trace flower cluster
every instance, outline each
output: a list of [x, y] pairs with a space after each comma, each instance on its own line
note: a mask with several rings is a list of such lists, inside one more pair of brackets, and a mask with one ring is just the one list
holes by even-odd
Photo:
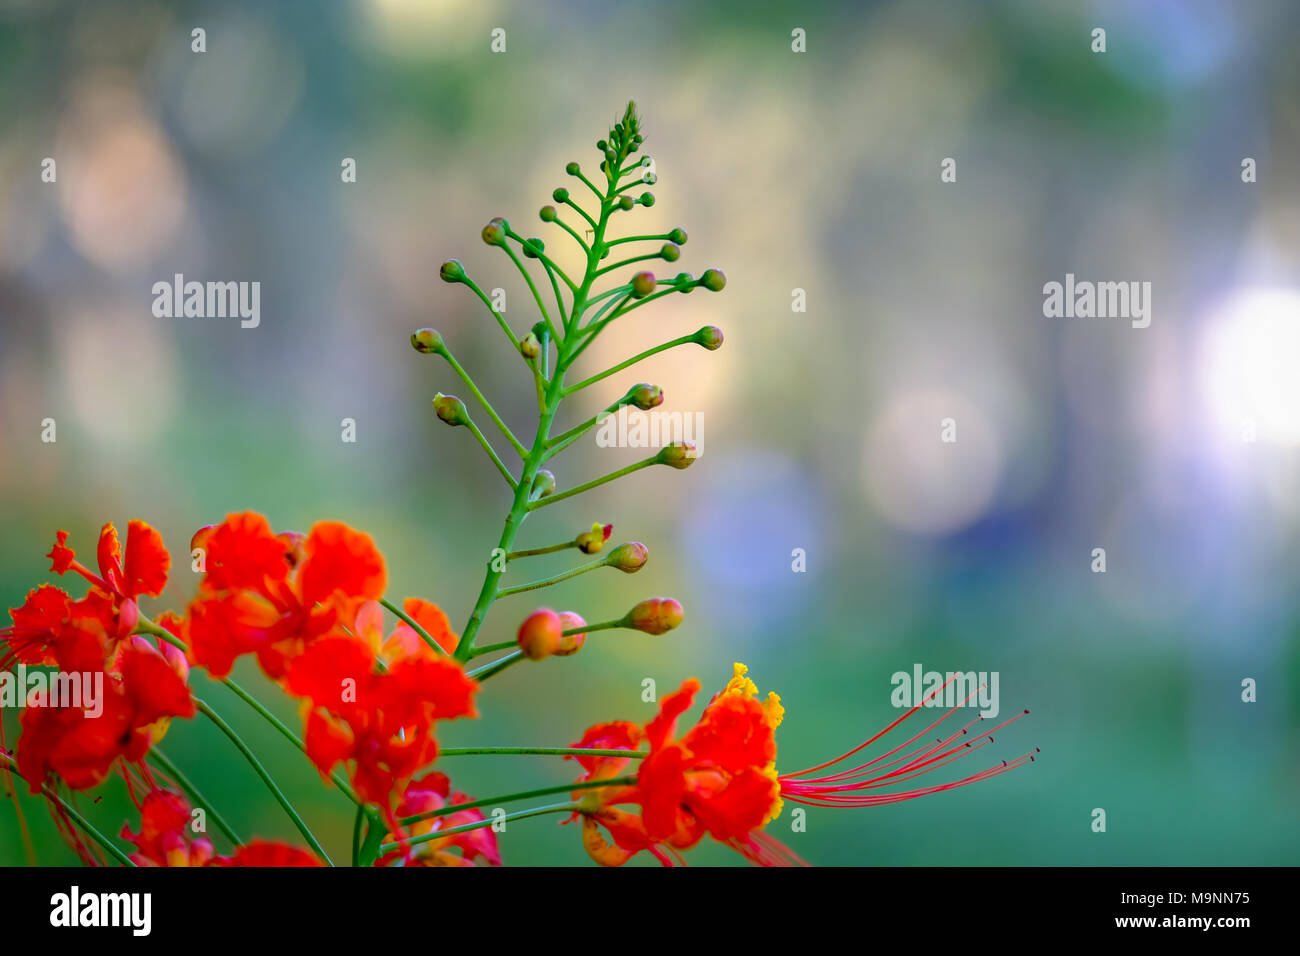
[[[252, 748], [192, 685], [195, 671], [223, 685], [292, 743], [351, 807], [353, 866], [500, 866], [497, 836], [506, 821], [556, 813], [580, 825], [584, 849], [600, 865], [621, 865], [640, 853], [672, 865], [707, 836], [760, 865], [801, 864], [801, 858], [764, 831], [790, 801], [812, 807], [865, 806], [892, 802], [975, 783], [1035, 759], [1029, 754], [953, 781], [912, 789], [898, 786], [983, 748], [997, 728], [971, 736], [974, 721], [930, 743], [929, 736], [955, 709], [869, 763], [832, 771], [912, 717], [928, 699], [840, 758], [793, 774], [778, 770], [776, 734], [785, 712], [775, 693], [761, 699], [743, 664], [686, 731], [680, 729], [702, 686], [693, 678], [659, 702], [659, 713], [643, 724], [621, 719], [592, 726], [570, 747], [441, 748], [441, 722], [477, 716], [483, 684], [522, 661], [552, 665], [601, 642], [591, 635], [617, 629], [659, 638], [683, 624], [684, 607], [672, 597], [645, 597], [620, 616], [591, 623], [577, 611], [535, 606], [509, 620], [497, 642], [481, 638], [495, 604], [607, 568], [635, 575], [651, 558], [642, 541], [613, 542], [614, 525], [599, 520], [556, 543], [519, 548], [516, 541], [530, 514], [657, 465], [684, 470], [698, 458], [697, 448], [681, 440], [601, 477], [566, 483], [557, 456], [610, 415], [624, 409], [651, 410], [667, 401], [661, 386], [637, 382], [569, 431], [552, 433], [561, 405], [654, 354], [686, 345], [716, 351], [725, 339], [713, 325], [662, 343], [575, 382], [578, 361], [610, 324], [667, 295], [725, 289], [720, 269], [658, 277], [642, 263], [679, 260], [686, 232], [612, 237], [626, 213], [655, 204], [653, 163], [637, 158], [646, 136], [631, 103], [597, 146], [601, 158], [595, 182], [573, 161], [565, 172], [594, 196], [594, 204], [560, 186], [538, 217], [567, 234], [582, 253], [583, 273], [573, 277], [551, 258], [541, 237], [523, 237], [501, 216], [482, 228], [482, 241], [505, 254], [527, 283], [541, 318], [528, 330], [514, 329], [458, 259], [443, 263], [440, 277], [475, 294], [521, 359], [537, 403], [537, 427], [530, 443], [517, 438], [436, 329], [420, 329], [410, 337], [417, 353], [442, 358], [479, 408], [439, 390], [431, 401], [437, 418], [471, 435], [509, 490], [511, 507], [460, 635], [437, 604], [422, 598], [389, 601], [386, 559], [370, 536], [339, 522], [323, 521], [304, 532], [276, 532], [262, 514], [240, 512], [199, 530], [189, 544], [196, 591], [182, 611], [146, 615], [140, 601], [162, 597], [172, 561], [159, 533], [142, 521], [130, 521], [124, 549], [112, 524], [102, 527], [93, 571], [78, 561], [63, 530], [50, 553], [53, 573], [80, 575], [90, 586], [80, 599], [49, 583], [30, 592], [0, 635], [0, 669], [53, 669], [57, 685], [81, 677], [98, 690], [92, 702], [48, 694], [27, 698], [15, 751], [0, 740], [0, 771], [17, 773], [46, 800], [60, 830], [83, 861], [142, 866], [318, 866], [334, 862]], [[243, 838], [158, 747], [173, 720], [203, 717], [221, 731], [293, 823], [307, 847]], [[479, 800], [455, 789], [441, 767], [446, 757], [472, 755], [544, 754], [576, 760], [582, 771], [574, 780]], [[74, 805], [78, 793], [102, 786], [115, 776], [123, 780], [140, 817], [117, 832], [133, 852], [104, 836]], [[255, 664], [262, 683], [297, 702], [300, 730], [281, 721], [231, 675]], [[507, 584], [507, 576], [532, 557], [574, 553], [578, 563], [547, 576]], [[509, 811], [500, 807], [550, 794], [565, 800]], [[651, 252], [606, 262], [631, 242], [650, 244]], [[637, 270], [601, 290], [603, 277], [631, 267]]]

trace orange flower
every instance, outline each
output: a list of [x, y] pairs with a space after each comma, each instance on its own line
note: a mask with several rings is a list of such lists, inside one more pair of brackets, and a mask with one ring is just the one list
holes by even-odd
[[365, 605], [355, 621], [354, 633], [337, 633], [318, 639], [291, 663], [285, 682], [288, 692], [303, 699], [306, 712], [305, 742], [309, 757], [326, 777], [340, 762], [346, 765], [359, 797], [380, 806], [392, 821], [392, 803], [415, 775], [436, 757], [437, 745], [432, 732], [435, 721], [477, 715], [472, 702], [478, 684], [466, 676], [460, 665], [418, 641], [408, 647], [407, 642], [390, 638], [378, 652], [377, 605]]
[[203, 550], [206, 570], [198, 598], [189, 607], [187, 634], [193, 660], [219, 679], [228, 676], [235, 660], [245, 653], [255, 653], [264, 672], [273, 679], [283, 678], [289, 660], [311, 643], [331, 631], [340, 620], [352, 621], [361, 603], [381, 597], [387, 581], [384, 560], [369, 536], [334, 521], [315, 524], [303, 542], [292, 535], [276, 536], [263, 516], [249, 512], [229, 515], [224, 523], [196, 535], [196, 546]]
[[[708, 835], [740, 852], [751, 862], [764, 865], [802, 864], [797, 855], [760, 830], [780, 814], [785, 799], [814, 806], [866, 806], [908, 799], [984, 780], [1034, 759], [1032, 753], [954, 782], [909, 791], [873, 792], [938, 768], [992, 741], [991, 734], [1023, 715], [1018, 715], [968, 741], [961, 740], [980, 717], [946, 737], [904, 752], [951, 715], [956, 707], [894, 749], [862, 766], [815, 779], [808, 776], [844, 760], [891, 732], [931, 698], [917, 705], [863, 744], [838, 759], [794, 774], [777, 774], [775, 732], [785, 712], [775, 692], [760, 703], [756, 686], [747, 678], [745, 665], [736, 663], [731, 681], [706, 707], [698, 723], [680, 739], [675, 739], [677, 719], [689, 708], [700, 685], [692, 678], [662, 701], [660, 713], [641, 730], [624, 722], [594, 725], [574, 747], [633, 750], [643, 743], [649, 746], [632, 786], [609, 786], [575, 793], [584, 821], [584, 846], [595, 861], [604, 865], [618, 865], [645, 849], [667, 864]], [[585, 781], [617, 777], [628, 763], [625, 757], [581, 757]], [[625, 805], [639, 806], [639, 814], [619, 808]], [[606, 841], [599, 828], [607, 830], [614, 843]]]

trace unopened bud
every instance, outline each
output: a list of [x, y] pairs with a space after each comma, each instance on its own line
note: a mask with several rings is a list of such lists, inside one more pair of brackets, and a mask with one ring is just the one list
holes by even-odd
[[641, 569], [649, 559], [648, 550], [645, 545], [639, 542], [631, 542], [619, 546], [611, 551], [605, 562], [607, 566], [616, 568], [626, 573], [633, 573]]
[[662, 404], [665, 396], [662, 387], [655, 385], [644, 383], [634, 386], [626, 395], [622, 403], [632, 405], [641, 410], [649, 410]]
[[557, 211], [554, 206], [548, 204], [542, 207], [539, 213], [539, 218], [545, 222], [551, 222], [555, 221], [558, 215]]
[[666, 243], [662, 248], [659, 256], [668, 262], [676, 262], [680, 257], [680, 249], [677, 245], [670, 243]]
[[554, 201], [558, 203], [564, 203], [568, 201], [569, 195], [569, 191], [563, 187], [557, 187], [552, 194]]
[[464, 402], [457, 397], [441, 393], [437, 393], [432, 402], [438, 417], [447, 424], [454, 426], [468, 425], [470, 421], [467, 409]]
[[678, 246], [686, 244], [687, 240], [687, 234], [682, 228], [675, 228], [667, 234], [667, 239]]
[[641, 602], [628, 612], [624, 620], [624, 626], [653, 635], [660, 635], [679, 626], [683, 622], [684, 613], [682, 605], [673, 598], [652, 598]]
[[534, 479], [531, 490], [531, 497], [535, 500], [550, 496], [556, 489], [556, 480], [554, 475], [550, 470], [543, 469], [538, 471]]
[[416, 351], [426, 354], [441, 353], [445, 347], [444, 341], [440, 333], [431, 328], [422, 328], [413, 333], [410, 338], [412, 346]]
[[713, 292], [720, 292], [725, 286], [726, 282], [726, 278], [722, 271], [710, 268], [705, 270], [700, 279], [700, 285]]
[[557, 652], [560, 646], [564, 625], [560, 615], [548, 608], [540, 608], [523, 621], [517, 633], [517, 643], [526, 658], [533, 660], [541, 660]]
[[575, 539], [575, 544], [582, 553], [592, 555], [599, 553], [603, 548], [605, 543], [612, 534], [613, 524], [602, 525], [598, 522], [593, 524], [591, 530], [578, 535]]
[[647, 191], [642, 193], [638, 200], [644, 207], [652, 207], [655, 203], [655, 196], [651, 193]]
[[[581, 649], [588, 635], [584, 631], [571, 634], [561, 634], [558, 648], [553, 652], [558, 656], [571, 656]], [[578, 613], [565, 611], [559, 614], [564, 631], [568, 631], [586, 626], [586, 622]]]
[[571, 176], [575, 176], [579, 174], [580, 170], [580, 165], [576, 162], [569, 162], [565, 168], [566, 173]]
[[526, 258], [538, 258], [545, 250], [545, 246], [542, 239], [534, 237], [526, 240], [522, 245], [522, 250]]
[[450, 259], [443, 263], [440, 269], [440, 276], [443, 281], [449, 283], [464, 282], [466, 274], [462, 263], [458, 260], [454, 259]]
[[673, 278], [673, 283], [680, 293], [688, 294], [695, 288], [696, 284], [695, 280], [692, 274], [688, 272], [682, 272]]
[[484, 227], [481, 234], [484, 242], [490, 245], [499, 246], [504, 246], [506, 241], [506, 225], [504, 220], [494, 219]]
[[198, 529], [191, 538], [190, 547], [191, 552], [201, 549], [206, 549], [208, 541], [215, 529], [216, 525], [207, 525]]
[[519, 349], [522, 356], [526, 359], [532, 360], [537, 358], [541, 353], [541, 344], [536, 334], [531, 332], [521, 340], [519, 344]]
[[629, 195], [624, 195], [620, 197], [618, 204], [621, 209], [625, 211], [631, 210], [635, 204], [635, 202]]
[[643, 298], [651, 293], [655, 287], [656, 283], [656, 279], [653, 273], [648, 271], [643, 271], [635, 274], [631, 280], [632, 294], [634, 298]]
[[706, 326], [697, 331], [696, 336], [696, 341], [705, 348], [711, 351], [716, 350], [723, 344], [724, 336], [721, 330], [715, 326]]
[[693, 443], [682, 441], [678, 441], [663, 447], [656, 457], [656, 463], [663, 464], [679, 469], [684, 469], [690, 466], [698, 456], [698, 451]]

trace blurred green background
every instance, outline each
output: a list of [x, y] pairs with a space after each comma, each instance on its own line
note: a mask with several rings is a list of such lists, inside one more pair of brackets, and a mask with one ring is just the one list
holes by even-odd
[[[468, 435], [443, 428], [428, 406], [434, 392], [460, 389], [446, 364], [410, 350], [410, 331], [433, 324], [520, 434], [531, 434], [535, 413], [525, 369], [471, 293], [438, 281], [438, 263], [457, 255], [485, 289], [502, 287], [517, 330], [536, 321], [518, 273], [477, 234], [497, 214], [576, 264], [564, 235], [535, 219], [570, 159], [596, 170], [595, 144], [630, 97], [640, 105], [659, 174], [656, 206], [627, 216], [637, 232], [689, 231], [679, 269], [724, 268], [726, 292], [671, 297], [620, 322], [583, 360], [588, 373], [707, 323], [727, 332], [721, 351], [672, 350], [572, 401], [566, 422], [578, 422], [640, 380], [663, 385], [668, 408], [704, 414], [704, 457], [688, 472], [654, 469], [535, 515], [519, 544], [559, 541], [599, 520], [651, 549], [640, 575], [591, 574], [545, 593], [543, 603], [607, 620], [648, 595], [678, 596], [688, 620], [666, 637], [605, 631], [575, 658], [515, 667], [484, 687], [480, 720], [441, 725], [443, 745], [565, 745], [600, 719], [648, 719], [640, 682], [653, 677], [662, 696], [690, 674], [718, 689], [738, 659], [787, 705], [778, 765], [791, 772], [846, 751], [892, 720], [890, 674], [913, 669], [999, 671], [1002, 714], [1033, 710], [972, 759], [966, 773], [1040, 747], [1037, 762], [970, 788], [882, 808], [810, 811], [804, 834], [779, 818], [769, 831], [818, 864], [1294, 864], [1298, 858], [1300, 410], [1300, 65], [1295, 56], [1300, 7], [1291, 2], [661, 3], [368, 0], [322, 3], [0, 2], [0, 600], [12, 607], [48, 575], [45, 554], [59, 527], [87, 554], [102, 522], [142, 517], [161, 529], [179, 564], [156, 610], [184, 606], [195, 586], [183, 556], [192, 531], [234, 510], [261, 510], [279, 530], [337, 518], [372, 533], [388, 560], [391, 595], [433, 598], [461, 628], [507, 507], [505, 491]], [[301, 840], [225, 739], [198, 721], [174, 725], [163, 748], [244, 833]], [[193, 684], [256, 746], [332, 853], [347, 858], [350, 804], [227, 692], [196, 673]], [[1044, 318], [1041, 287], [1065, 277], [1153, 282], [1153, 323]], [[262, 323], [153, 317], [151, 286], [177, 273], [195, 280], [260, 280]], [[548, 758], [458, 757], [437, 765], [476, 797], [564, 782], [575, 768]], [[578, 832], [546, 817], [514, 823], [500, 840], [508, 864], [583, 864]], [[642, 456], [583, 441], [555, 467], [562, 489]], [[78, 802], [107, 832], [135, 819], [119, 781]], [[72, 862], [38, 800], [23, 799], [41, 863]], [[502, 641], [539, 601], [515, 596], [495, 607], [483, 638]], [[0, 864], [25, 862], [10, 804], [0, 814]], [[235, 673], [296, 724], [295, 709], [247, 665]], [[691, 862], [738, 863], [736, 855], [709, 844]], [[957, 444], [937, 441], [944, 417], [957, 420]], [[342, 158], [357, 159], [358, 182], [339, 182]], [[1241, 182], [1242, 157], [1258, 161], [1259, 182]], [[943, 158], [957, 159], [957, 183], [939, 182]], [[1107, 29], [1107, 53], [1090, 52], [1092, 28]], [[57, 159], [58, 183], [40, 182], [44, 157]], [[1093, 548], [1107, 549], [1107, 573], [1090, 572]], [[192, 28], [206, 29], [207, 53], [190, 52]], [[1246, 677], [1258, 681], [1258, 703], [1240, 702]], [[792, 29], [807, 30], [807, 53], [791, 52]], [[1107, 833], [1091, 832], [1093, 808], [1107, 810]], [[495, 27], [506, 29], [506, 53], [488, 50]], [[57, 443], [40, 441], [44, 418], [57, 420]], [[359, 440], [340, 442], [340, 420], [351, 417]], [[794, 548], [806, 549], [807, 572], [791, 571]], [[807, 312], [791, 311], [793, 289], [806, 290]], [[540, 558], [529, 575], [567, 566]], [[3, 713], [11, 746], [18, 715]]]

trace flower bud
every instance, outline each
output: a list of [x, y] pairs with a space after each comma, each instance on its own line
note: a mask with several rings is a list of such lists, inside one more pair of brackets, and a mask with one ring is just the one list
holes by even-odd
[[494, 219], [484, 227], [481, 234], [484, 242], [489, 245], [500, 246], [504, 246], [506, 241], [506, 228], [504, 220]]
[[653, 194], [647, 191], [642, 193], [638, 200], [644, 207], [652, 207], [655, 203], [655, 198]]
[[534, 237], [527, 240], [522, 244], [522, 250], [526, 258], [538, 258], [540, 254], [545, 251], [545, 246], [542, 239]]
[[137, 601], [133, 598], [129, 598], [120, 602], [117, 623], [117, 636], [123, 637], [132, 633], [139, 622], [140, 614]]
[[668, 465], [680, 470], [684, 469], [690, 466], [698, 456], [698, 451], [693, 443], [681, 441], [672, 443], [662, 448], [656, 457], [656, 463]]
[[[558, 656], [571, 656], [581, 649], [588, 635], [584, 631], [573, 634], [561, 634], [558, 648], [553, 652]], [[587, 622], [578, 614], [566, 611], [559, 614], [560, 619], [564, 630], [585, 627]]]
[[675, 228], [667, 234], [668, 240], [679, 246], [687, 243], [687, 234], [682, 228]]
[[631, 542], [619, 546], [611, 551], [605, 562], [607, 566], [616, 568], [626, 573], [634, 573], [644, 566], [648, 559], [648, 550], [645, 545], [640, 542]]
[[596, 148], [603, 153], [608, 150], [608, 145], [605, 139], [601, 139], [596, 142]]
[[578, 535], [575, 539], [575, 544], [582, 553], [592, 555], [599, 553], [603, 548], [605, 543], [612, 534], [613, 524], [602, 525], [597, 522], [592, 525], [591, 530]]
[[632, 292], [633, 297], [638, 299], [643, 298], [651, 293], [656, 286], [656, 279], [653, 273], [648, 271], [643, 271], [635, 274], [631, 280]]
[[577, 176], [580, 171], [580, 165], [576, 162], [569, 162], [565, 168], [566, 173], [571, 176]]
[[685, 294], [689, 294], [696, 286], [695, 280], [691, 273], [687, 272], [683, 272], [674, 277], [673, 282], [679, 292]]
[[566, 188], [561, 187], [554, 189], [552, 196], [556, 203], [564, 203], [568, 201], [569, 196], [569, 192]]
[[673, 598], [652, 598], [641, 602], [628, 612], [624, 620], [624, 626], [653, 635], [660, 635], [677, 627], [683, 622], [684, 612], [681, 604]]
[[531, 332], [520, 341], [519, 349], [524, 358], [530, 360], [538, 358], [541, 353], [541, 344], [536, 334]]
[[670, 243], [666, 243], [662, 248], [659, 256], [668, 262], [676, 262], [680, 257], [680, 249], [677, 245]]
[[560, 647], [564, 625], [560, 615], [548, 608], [541, 608], [525, 619], [517, 632], [517, 643], [526, 658], [534, 661], [541, 660], [554, 654]]
[[446, 348], [441, 334], [432, 328], [422, 328], [413, 333], [410, 338], [412, 346], [415, 350], [424, 354], [440, 353]]
[[534, 479], [531, 490], [531, 498], [535, 500], [550, 496], [556, 489], [556, 480], [554, 475], [550, 470], [540, 469]]
[[190, 552], [201, 549], [206, 549], [208, 541], [217, 526], [213, 525], [207, 525], [196, 530], [191, 539], [190, 546]]
[[463, 265], [458, 259], [450, 259], [443, 263], [440, 269], [440, 276], [443, 281], [449, 283], [453, 283], [464, 282], [466, 275]]
[[620, 197], [618, 204], [622, 210], [627, 211], [631, 210], [635, 204], [634, 200], [629, 195], [624, 195]]
[[470, 421], [467, 409], [463, 401], [456, 397], [438, 392], [432, 401], [435, 410], [439, 418], [446, 423], [453, 426], [468, 425]]
[[635, 386], [627, 393], [622, 403], [632, 405], [641, 410], [649, 410], [662, 404], [665, 396], [661, 387], [647, 383], [643, 383]]
[[716, 350], [723, 344], [724, 336], [721, 330], [715, 326], [707, 326], [698, 330], [695, 337], [698, 344], [711, 351]]
[[726, 278], [722, 271], [710, 268], [701, 275], [700, 284], [711, 292], [720, 292], [725, 286], [726, 282]]
[[539, 213], [539, 218], [544, 222], [551, 222], [555, 221], [558, 215], [557, 211], [554, 206], [548, 204], [542, 207]]

